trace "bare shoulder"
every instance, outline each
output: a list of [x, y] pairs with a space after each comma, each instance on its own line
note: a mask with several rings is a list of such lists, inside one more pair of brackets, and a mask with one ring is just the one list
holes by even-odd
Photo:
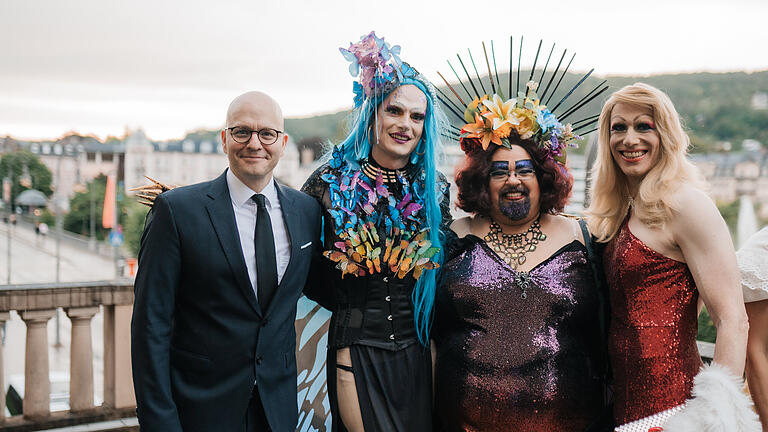
[[580, 217], [576, 215], [565, 213], [559, 213], [557, 214], [550, 214], [542, 215], [542, 224], [550, 233], [561, 233], [562, 238], [573, 239], [574, 238], [583, 244], [585, 243], [579, 224]]
[[450, 227], [456, 234], [460, 238], [472, 233], [472, 216], [467, 216], [462, 218], [456, 219], [451, 223]]
[[674, 192], [673, 199], [677, 204], [676, 209], [673, 213], [673, 223], [680, 224], [684, 224], [696, 221], [703, 221], [710, 220], [714, 217], [719, 219], [720, 215], [714, 202], [705, 192], [698, 188], [688, 185], [683, 185]]
[[669, 223], [673, 233], [684, 235], [696, 235], [706, 233], [710, 233], [715, 229], [721, 229], [726, 226], [714, 202], [704, 191], [692, 186], [684, 185], [677, 190], [673, 197], [677, 204], [676, 208]]

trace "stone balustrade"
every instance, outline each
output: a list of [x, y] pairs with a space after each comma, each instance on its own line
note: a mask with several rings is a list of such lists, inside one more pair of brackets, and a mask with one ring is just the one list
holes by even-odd
[[[17, 311], [27, 327], [24, 363], [24, 383], [23, 414], [5, 419], [4, 409], [0, 409], [0, 429], [10, 431], [29, 431], [87, 423], [135, 415], [135, 397], [133, 391], [130, 357], [130, 326], [133, 298], [132, 279], [112, 281], [51, 284], [12, 285], [0, 287], [0, 325], [10, 319], [10, 311]], [[50, 412], [50, 390], [47, 323], [56, 313], [57, 308], [62, 308], [71, 320], [70, 375], [70, 410], [66, 412]], [[91, 320], [102, 306], [104, 315], [104, 402], [102, 406], [93, 406], [94, 383]], [[3, 374], [3, 353], [0, 349], [0, 401], [5, 402], [5, 380]]]

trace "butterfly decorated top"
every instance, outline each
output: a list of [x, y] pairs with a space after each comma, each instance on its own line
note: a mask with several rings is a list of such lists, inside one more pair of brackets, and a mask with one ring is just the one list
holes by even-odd
[[344, 162], [340, 147], [336, 147], [329, 163], [329, 169], [321, 175], [323, 181], [328, 187], [330, 206], [327, 211], [331, 217], [335, 238], [330, 249], [324, 252], [324, 256], [336, 263], [336, 268], [342, 272], [342, 278], [346, 275], [360, 276], [389, 272], [402, 279], [409, 274], [417, 280], [424, 270], [432, 269], [440, 266], [433, 260], [441, 248], [432, 245], [429, 235], [429, 227], [424, 224], [425, 210], [423, 194], [424, 171], [418, 172], [416, 176], [420, 181], [413, 181], [401, 173], [397, 173], [397, 184], [386, 183], [380, 173], [376, 178], [369, 177], [360, 168]]

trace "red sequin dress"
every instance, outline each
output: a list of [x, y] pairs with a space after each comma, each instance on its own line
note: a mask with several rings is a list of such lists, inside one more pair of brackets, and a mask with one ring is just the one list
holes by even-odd
[[624, 424], [679, 405], [690, 397], [694, 377], [702, 365], [696, 344], [697, 328], [697, 304], [698, 294], [693, 277], [685, 263], [671, 259], [651, 249], [631, 233], [627, 218], [616, 236], [606, 247], [603, 258], [610, 293], [611, 317], [609, 349], [615, 382], [615, 398], [614, 413], [616, 424]]

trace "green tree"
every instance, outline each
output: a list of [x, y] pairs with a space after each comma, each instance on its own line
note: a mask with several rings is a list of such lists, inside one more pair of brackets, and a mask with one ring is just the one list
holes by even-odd
[[721, 215], [725, 221], [728, 227], [732, 237], [735, 237], [735, 233], [737, 232], [737, 227], [738, 215], [740, 206], [740, 202], [736, 200], [729, 203], [718, 203], [717, 207]]
[[95, 226], [95, 237], [100, 240], [104, 239], [109, 231], [103, 228], [101, 223], [105, 190], [107, 177], [103, 173], [86, 184], [86, 191], [82, 192], [77, 192], [70, 201], [70, 211], [65, 215], [63, 223], [63, 229], [75, 233], [86, 236], [90, 236], [91, 208], [91, 200], [94, 204], [94, 210], [93, 214]]
[[713, 343], [715, 343], [716, 339], [716, 329], [710, 316], [704, 307], [701, 313], [698, 318], [698, 329], [697, 340]]
[[[70, 212], [64, 217], [63, 226], [65, 230], [86, 236], [90, 236], [91, 201], [93, 201], [94, 207], [93, 215], [95, 219], [95, 237], [99, 240], [104, 240], [108, 235], [110, 230], [102, 227], [102, 216], [107, 177], [101, 174], [86, 185], [86, 191], [76, 193], [70, 201]], [[123, 229], [124, 244], [132, 254], [136, 254], [142, 230], [147, 208], [135, 201], [133, 197], [118, 193], [118, 222]]]
[[[40, 160], [37, 156], [30, 152], [25, 150], [19, 150], [2, 155], [0, 159], [0, 180], [10, 177], [11, 181], [11, 208], [15, 207], [15, 198], [22, 192], [28, 189], [35, 189], [40, 191], [47, 196], [52, 195], [52, 173]], [[29, 177], [30, 182], [27, 184], [21, 184], [21, 178], [25, 171], [25, 166]]]
[[143, 232], [146, 215], [149, 208], [137, 202], [131, 197], [127, 197], [125, 205], [123, 208], [124, 214], [123, 230], [124, 240], [124, 244], [131, 256], [136, 257], [138, 254], [141, 236]]

